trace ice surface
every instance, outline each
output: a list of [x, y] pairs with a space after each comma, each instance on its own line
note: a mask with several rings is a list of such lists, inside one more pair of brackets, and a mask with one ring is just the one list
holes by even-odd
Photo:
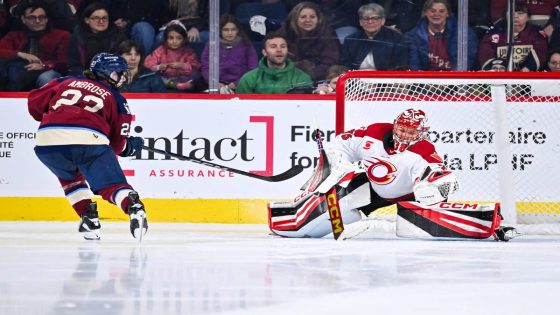
[[267, 314], [404, 314], [408, 315], [461, 314], [558, 314], [557, 300], [560, 289], [560, 236], [523, 236], [506, 243], [489, 240], [481, 241], [417, 240], [399, 239], [387, 233], [372, 233], [341, 242], [330, 239], [284, 239], [270, 235], [265, 225], [152, 224], [141, 246], [131, 236], [126, 222], [102, 222], [102, 240], [85, 242], [77, 232], [77, 223], [39, 222], [0, 222], [0, 315], [28, 314], [32, 315], [85, 314], [105, 315], [120, 314]]

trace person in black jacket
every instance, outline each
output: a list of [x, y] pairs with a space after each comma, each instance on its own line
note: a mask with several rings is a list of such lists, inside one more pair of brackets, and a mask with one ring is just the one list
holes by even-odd
[[79, 23], [71, 37], [68, 48], [68, 66], [70, 75], [80, 75], [84, 70], [88, 68], [89, 62], [96, 54], [103, 52], [115, 53], [119, 44], [127, 38], [126, 33], [117, 27], [110, 23], [109, 9], [101, 3], [95, 2], [87, 6], [81, 14]]
[[362, 6], [358, 9], [359, 22], [362, 29], [357, 33], [347, 37], [344, 42], [342, 50], [342, 64], [353, 70], [359, 69], [384, 70], [406, 67], [408, 66], [408, 45], [402, 34], [391, 28], [384, 26], [385, 22], [385, 13], [384, 9], [380, 4], [370, 3]]

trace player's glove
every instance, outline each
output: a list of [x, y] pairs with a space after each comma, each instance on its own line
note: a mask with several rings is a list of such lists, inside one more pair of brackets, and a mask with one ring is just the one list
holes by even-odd
[[119, 156], [124, 157], [132, 156], [134, 155], [141, 150], [143, 145], [144, 145], [144, 140], [142, 139], [144, 138], [131, 136], [126, 138], [126, 144], [125, 148], [119, 155]]
[[426, 205], [432, 205], [443, 201], [447, 201], [448, 197], [459, 189], [459, 183], [454, 173], [447, 170], [439, 170], [431, 171], [429, 167], [428, 167], [421, 180], [414, 185], [413, 190], [416, 201]]

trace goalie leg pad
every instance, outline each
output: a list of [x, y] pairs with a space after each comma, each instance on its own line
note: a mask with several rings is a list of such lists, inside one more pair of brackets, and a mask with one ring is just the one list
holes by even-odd
[[499, 212], [500, 207], [499, 203], [480, 204], [474, 203], [443, 202], [429, 206], [416, 202], [399, 202], [397, 208], [397, 225], [396, 232], [398, 237], [419, 238], [451, 238], [474, 239], [484, 239], [495, 235], [495, 230], [500, 226], [501, 218]]
[[[268, 204], [269, 224], [270, 230], [275, 234], [285, 237], [303, 237], [320, 238], [333, 232], [329, 214], [329, 207], [326, 195], [317, 192], [307, 194], [293, 202], [272, 202]], [[339, 200], [340, 214], [345, 225], [361, 220], [362, 216], [357, 208], [361, 207], [369, 203], [369, 183], [363, 183], [365, 184], [351, 191], [338, 187], [337, 193]]]

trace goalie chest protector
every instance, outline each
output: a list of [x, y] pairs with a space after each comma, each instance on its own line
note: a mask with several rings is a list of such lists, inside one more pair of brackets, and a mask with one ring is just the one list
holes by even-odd
[[499, 203], [486, 203], [488, 204], [474, 203], [444, 202], [429, 206], [414, 202], [399, 202], [397, 208], [397, 236], [412, 238], [453, 238], [484, 239], [492, 236], [495, 230], [500, 226], [501, 220]]
[[390, 142], [392, 138], [392, 124], [382, 123], [376, 123], [365, 128], [351, 131], [338, 137], [341, 149], [353, 161], [363, 160], [368, 178], [372, 187], [380, 197], [389, 200], [401, 200], [412, 194], [415, 181], [420, 178], [427, 166], [443, 166], [443, 161], [436, 152], [433, 144], [426, 140], [421, 140], [403, 152], [398, 154], [392, 149]]

